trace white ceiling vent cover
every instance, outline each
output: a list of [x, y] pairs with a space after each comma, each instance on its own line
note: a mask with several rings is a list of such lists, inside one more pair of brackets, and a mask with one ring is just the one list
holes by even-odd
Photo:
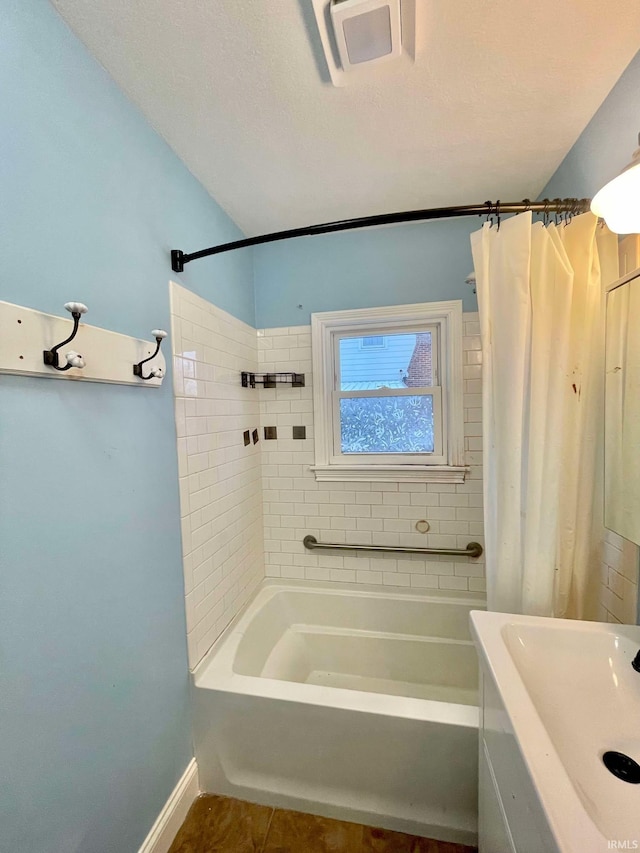
[[310, 0], [312, 5], [331, 81], [334, 86], [341, 87], [355, 83], [370, 83], [380, 85], [388, 73], [384, 62], [393, 58], [406, 67], [414, 63], [418, 44], [424, 49], [425, 35], [424, 4], [415, 0]]
[[346, 71], [364, 63], [375, 63], [399, 57], [402, 51], [400, 0], [332, 0], [330, 8], [335, 37], [342, 67]]

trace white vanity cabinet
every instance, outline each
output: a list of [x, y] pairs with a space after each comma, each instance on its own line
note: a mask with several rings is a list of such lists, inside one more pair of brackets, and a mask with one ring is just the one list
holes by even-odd
[[633, 664], [640, 647], [640, 626], [600, 623], [472, 610], [470, 620], [481, 669], [479, 840], [480, 853], [600, 853], [612, 849], [640, 849], [640, 787], [636, 782], [636, 769], [640, 763], [638, 724], [640, 717], [640, 677]]
[[481, 665], [480, 695], [481, 699], [481, 725], [479, 743], [479, 853], [559, 853], [525, 764], [507, 714], [492, 676], [485, 666]]

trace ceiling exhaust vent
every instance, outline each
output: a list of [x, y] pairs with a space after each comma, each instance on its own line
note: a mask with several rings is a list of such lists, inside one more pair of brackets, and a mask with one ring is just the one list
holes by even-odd
[[414, 61], [416, 45], [416, 15], [417, 9], [415, 0], [311, 0], [330, 76], [334, 85], [340, 87], [348, 83], [379, 76], [378, 67], [391, 60]]
[[342, 67], [346, 72], [363, 63], [376, 63], [400, 57], [402, 48], [400, 0], [332, 0], [330, 7], [332, 24]]

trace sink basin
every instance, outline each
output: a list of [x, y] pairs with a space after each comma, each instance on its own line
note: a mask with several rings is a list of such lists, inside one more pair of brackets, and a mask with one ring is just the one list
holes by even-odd
[[587, 852], [608, 849], [609, 840], [626, 841], [628, 849], [640, 848], [640, 784], [632, 784], [614, 776], [604, 765], [602, 757], [606, 751], [620, 752], [640, 763], [640, 675], [630, 665], [640, 646], [640, 627], [480, 612], [471, 613], [472, 628], [484, 663], [493, 675], [523, 757], [560, 850]]

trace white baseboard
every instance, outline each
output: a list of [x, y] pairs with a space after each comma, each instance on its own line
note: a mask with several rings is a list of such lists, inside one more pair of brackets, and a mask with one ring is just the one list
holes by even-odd
[[147, 837], [140, 848], [138, 853], [167, 853], [194, 800], [199, 794], [198, 766], [194, 757], [188, 765], [186, 769], [157, 818]]

